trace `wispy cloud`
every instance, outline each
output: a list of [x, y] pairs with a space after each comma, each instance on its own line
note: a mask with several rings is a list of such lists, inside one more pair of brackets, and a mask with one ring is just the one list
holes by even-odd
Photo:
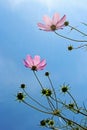
[[[56, 9], [60, 8], [63, 9], [67, 7], [71, 9], [73, 9], [73, 7], [78, 8], [86, 9], [87, 7], [86, 8], [87, 2], [87, 0], [84, 0], [84, 3], [83, 0], [79, 0], [79, 2], [75, 0], [69, 0], [67, 3], [67, 0], [54, 0], [56, 1], [52, 0], [31, 0], [33, 1], [27, 0], [7, 0], [7, 2], [10, 6], [11, 7], [15, 8], [21, 6], [22, 4], [26, 4], [27, 6], [28, 3], [32, 3], [30, 4], [35, 3], [36, 4], [37, 2], [38, 6], [41, 5], [47, 8], [48, 8], [48, 10]], [[5, 1], [4, 3], [6, 3]]]
[[21, 4], [26, 2], [26, 0], [8, 0], [8, 5], [9, 3], [10, 7], [14, 8], [20, 6]]

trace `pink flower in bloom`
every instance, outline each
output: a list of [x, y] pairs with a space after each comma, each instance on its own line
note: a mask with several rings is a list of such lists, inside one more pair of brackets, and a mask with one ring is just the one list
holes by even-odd
[[25, 58], [24, 63], [25, 67], [30, 68], [31, 68], [31, 70], [35, 71], [39, 70], [43, 70], [46, 65], [46, 60], [40, 60], [40, 56], [36, 55], [35, 55], [33, 59], [30, 55], [27, 55], [26, 60]]
[[64, 26], [64, 24], [66, 20], [66, 15], [64, 15], [61, 19], [60, 16], [58, 13], [55, 13], [52, 18], [51, 20], [50, 17], [46, 15], [43, 17], [43, 20], [45, 24], [39, 23], [37, 24], [39, 28], [40, 29], [46, 31], [54, 31], [60, 29], [62, 29]]

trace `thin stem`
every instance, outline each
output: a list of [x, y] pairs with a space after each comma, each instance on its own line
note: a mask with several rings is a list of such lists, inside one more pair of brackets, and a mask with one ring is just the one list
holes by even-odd
[[[73, 110], [77, 112], [82, 115], [87, 116], [87, 114], [84, 113], [79, 110], [78, 112], [78, 109], [72, 108], [74, 109], [70, 109], [68, 105], [61, 101], [62, 100], [57, 99], [57, 102], [63, 105], [67, 108], [72, 111]], [[54, 100], [55, 100], [52, 96], [51, 98]]]
[[75, 104], [78, 110], [78, 106], [75, 100], [71, 94], [70, 95], [69, 91], [67, 91], [68, 95], [71, 97]]
[[72, 49], [77, 49], [82, 48], [86, 46], [87, 46], [87, 44], [83, 44], [85, 45], [81, 45], [75, 48]]
[[55, 31], [54, 32], [55, 34], [65, 39], [67, 39], [71, 41], [78, 42], [87, 42], [86, 40], [79, 40], [70, 38], [60, 34]]
[[28, 106], [40, 112], [47, 114], [53, 114], [51, 112], [47, 112], [37, 108], [37, 107], [34, 106], [30, 104], [23, 100], [22, 102]]
[[[35, 72], [34, 70], [33, 72], [36, 78], [42, 89], [43, 89], [43, 87], [40, 81]], [[50, 101], [50, 102], [49, 106], [51, 107], [51, 109], [53, 108], [51, 106], [55, 107], [54, 106], [51, 101], [49, 99], [48, 101], [48, 96], [47, 98], [48, 104], [49, 102]]]
[[87, 23], [81, 22], [83, 24], [86, 26], [87, 26]]
[[79, 111], [79, 113], [85, 116], [87, 116], [87, 114], [83, 113], [84, 112]]
[[75, 30], [85, 36], [87, 36], [87, 34], [86, 34], [83, 32], [74, 27], [70, 25], [68, 25], [70, 28]]
[[76, 122], [69, 119], [61, 115], [60, 116], [61, 118], [66, 121], [69, 121], [83, 129], [83, 130], [87, 130], [87, 129]]
[[48, 96], [47, 99], [49, 105], [52, 110], [52, 112], [55, 108], [55, 107], [51, 101], [50, 100]]
[[24, 90], [26, 89], [23, 89], [23, 90], [28, 97], [35, 102], [40, 106], [47, 110], [51, 110], [50, 109], [46, 107], [33, 98]]
[[43, 89], [43, 86], [35, 72], [34, 70], [33, 72], [38, 82], [42, 89]]
[[56, 103], [56, 107], [58, 110], [58, 105], [56, 93], [53, 85], [51, 80], [49, 76], [48, 77], [49, 81], [51, 85], [55, 98]]

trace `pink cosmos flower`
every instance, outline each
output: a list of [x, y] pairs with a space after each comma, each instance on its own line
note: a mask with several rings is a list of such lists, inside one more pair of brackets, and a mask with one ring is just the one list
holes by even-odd
[[46, 31], [54, 31], [60, 29], [62, 29], [64, 26], [64, 24], [66, 20], [66, 15], [64, 15], [61, 19], [60, 16], [58, 13], [55, 13], [52, 18], [51, 20], [50, 17], [46, 15], [43, 17], [43, 20], [45, 24], [39, 23], [37, 24], [39, 28], [40, 29]]
[[40, 57], [41, 56], [35, 55], [33, 59], [30, 55], [27, 55], [26, 60], [25, 58], [24, 63], [25, 67], [30, 68], [31, 68], [31, 70], [35, 71], [39, 70], [43, 70], [46, 65], [46, 60], [42, 60], [41, 62]]

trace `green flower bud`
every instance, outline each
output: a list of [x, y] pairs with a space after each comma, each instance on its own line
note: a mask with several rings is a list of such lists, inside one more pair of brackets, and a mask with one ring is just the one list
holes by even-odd
[[46, 122], [47, 121], [43, 120], [41, 121], [40, 122], [41, 127], [42, 126], [46, 126]]
[[54, 125], [54, 121], [53, 120], [49, 120], [48, 124], [49, 126], [53, 126]]
[[42, 89], [42, 94], [46, 96], [51, 96], [52, 92], [50, 89]]
[[24, 89], [26, 87], [25, 84], [21, 84], [21, 88]]
[[69, 47], [68, 45], [68, 49], [70, 52], [73, 48], [74, 47], [70, 45]]
[[17, 100], [22, 101], [23, 101], [25, 97], [24, 94], [20, 92], [21, 93], [18, 93], [16, 97], [17, 97]]
[[45, 76], [49, 76], [49, 72], [45, 72]]
[[61, 110], [57, 109], [53, 111], [53, 115], [60, 115], [60, 111]]
[[64, 85], [61, 87], [61, 91], [64, 93], [68, 92], [69, 88], [68, 85]]
[[67, 123], [70, 127], [73, 123], [72, 121], [68, 121]]
[[74, 103], [69, 103], [71, 104], [68, 104], [69, 109], [74, 109]]
[[67, 21], [63, 24], [66, 26], [70, 25], [69, 24], [69, 22]]

